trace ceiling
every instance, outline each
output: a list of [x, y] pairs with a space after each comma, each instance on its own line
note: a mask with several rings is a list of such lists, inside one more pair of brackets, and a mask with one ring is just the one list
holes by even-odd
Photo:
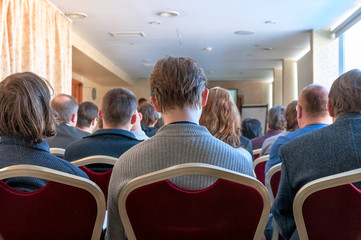
[[[64, 13], [73, 12], [83, 12], [89, 16], [84, 19], [73, 19], [72, 29], [75, 33], [101, 53], [134, 80], [148, 78], [156, 61], [167, 56], [186, 56], [194, 59], [202, 66], [210, 80], [245, 80], [272, 81], [274, 68], [282, 66], [282, 59], [298, 59], [310, 49], [310, 30], [329, 28], [334, 26], [348, 14], [360, 7], [360, 0], [255, 0], [249, 1], [239, 0], [108, 0], [49, 0]], [[92, 63], [79, 65], [81, 52], [75, 50], [73, 63], [74, 71], [85, 72], [90, 71], [94, 72], [95, 68]], [[116, 38], [111, 36], [109, 32], [143, 32], [145, 37], [136, 37]], [[175, 17], [161, 17], [156, 13], [166, 10], [178, 11], [179, 15]], [[254, 31], [252, 35], [236, 35], [235, 31]], [[266, 24], [267, 20], [275, 20], [276, 24]], [[151, 21], [160, 21], [159, 25], [150, 24]], [[212, 51], [205, 51], [206, 47], [211, 47]]]

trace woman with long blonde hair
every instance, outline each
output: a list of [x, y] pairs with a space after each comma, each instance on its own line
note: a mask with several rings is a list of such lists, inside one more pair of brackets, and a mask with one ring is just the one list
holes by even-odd
[[206, 127], [213, 136], [230, 145], [243, 154], [252, 162], [252, 157], [248, 151], [243, 148], [240, 140], [241, 134], [241, 119], [240, 114], [235, 104], [229, 91], [223, 88], [215, 87], [210, 89], [207, 103], [203, 108], [200, 120], [200, 124]]

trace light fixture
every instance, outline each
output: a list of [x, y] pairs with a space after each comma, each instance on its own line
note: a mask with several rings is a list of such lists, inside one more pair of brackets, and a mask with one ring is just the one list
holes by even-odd
[[175, 11], [161, 11], [157, 13], [159, 16], [164, 17], [175, 17], [179, 15], [179, 12]]
[[161, 23], [161, 21], [150, 21], [149, 24], [154, 25], [160, 25]]
[[233, 32], [237, 35], [250, 35], [255, 34], [255, 31], [249, 30], [240, 30], [235, 32]]
[[88, 15], [84, 13], [78, 12], [69, 12], [64, 14], [66, 15], [66, 16], [71, 19], [83, 19], [87, 17]]
[[143, 63], [143, 66], [148, 67], [154, 67], [155, 65], [155, 63]]
[[276, 24], [277, 22], [277, 20], [269, 20], [265, 21], [265, 24]]
[[114, 37], [120, 38], [125, 37], [143, 37], [146, 35], [142, 32], [110, 32], [110, 35]]
[[261, 50], [266, 51], [270, 51], [274, 48], [270, 47], [264, 47], [262, 48], [261, 49]]
[[212, 51], [212, 47], [208, 47], [204, 48], [204, 50], [208, 52]]

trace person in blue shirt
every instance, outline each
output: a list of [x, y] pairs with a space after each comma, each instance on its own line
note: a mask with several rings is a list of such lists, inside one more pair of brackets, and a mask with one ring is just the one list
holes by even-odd
[[265, 173], [272, 167], [281, 162], [279, 155], [279, 150], [281, 146], [290, 141], [300, 136], [308, 133], [312, 131], [326, 126], [330, 124], [332, 120], [328, 113], [327, 107], [328, 95], [328, 90], [320, 85], [312, 84], [305, 87], [302, 91], [299, 98], [297, 105], [297, 118], [298, 124], [300, 128], [284, 136], [280, 136], [275, 142], [272, 146], [270, 152], [270, 159], [266, 162]]

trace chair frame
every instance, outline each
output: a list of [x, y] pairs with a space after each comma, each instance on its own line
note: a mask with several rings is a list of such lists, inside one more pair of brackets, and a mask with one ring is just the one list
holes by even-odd
[[143, 175], [132, 180], [123, 188], [118, 198], [118, 207], [120, 216], [125, 230], [129, 240], [136, 239], [135, 234], [131, 225], [126, 209], [126, 200], [128, 196], [133, 190], [146, 185], [180, 176], [189, 175], [204, 175], [223, 179], [251, 187], [257, 190], [263, 199], [264, 206], [254, 237], [255, 240], [261, 239], [265, 229], [270, 209], [270, 198], [267, 189], [256, 179], [241, 173], [208, 164], [200, 163], [184, 163]]
[[[271, 205], [273, 205], [275, 199], [275, 195], [272, 190], [272, 187], [270, 182], [274, 174], [280, 171], [281, 171], [282, 163], [278, 163], [280, 164], [277, 164], [271, 168], [269, 170], [266, 174], [265, 179], [265, 185], [270, 195]], [[277, 240], [279, 236], [279, 228], [275, 220], [273, 218], [273, 229], [272, 240]]]
[[268, 161], [269, 157], [270, 157], [268, 153], [267, 155], [261, 156], [254, 160], [253, 163], [253, 170], [254, 176], [256, 176], [255, 169], [255, 168], [257, 165], [258, 164], [265, 161]]
[[260, 154], [262, 152], [262, 148], [257, 149], [253, 150], [253, 155], [258, 154]]
[[65, 152], [65, 149], [61, 148], [50, 148], [50, 153], [54, 155], [60, 155], [64, 156]]
[[293, 207], [294, 218], [299, 236], [300, 239], [306, 240], [310, 239], [308, 237], [307, 230], [305, 224], [302, 210], [304, 202], [310, 195], [318, 191], [339, 186], [361, 181], [361, 168], [353, 170], [321, 178], [310, 182], [304, 185], [297, 193], [294, 200]]
[[118, 158], [113, 157], [104, 155], [94, 155], [92, 156], [87, 157], [77, 160], [71, 162], [71, 163], [78, 167], [87, 165], [91, 164], [95, 164], [99, 163], [113, 165], [117, 162]]
[[105, 199], [104, 195], [99, 187], [93, 182], [88, 179], [59, 171], [44, 167], [32, 165], [27, 165], [15, 165], [7, 167], [0, 169], [0, 180], [15, 177], [30, 177], [39, 178], [50, 181], [60, 183], [66, 185], [71, 186], [82, 189], [88, 192], [93, 196], [96, 201], [97, 205], [97, 214], [94, 226], [91, 240], [99, 240], [102, 232], [102, 228], [105, 217], [106, 206]]

